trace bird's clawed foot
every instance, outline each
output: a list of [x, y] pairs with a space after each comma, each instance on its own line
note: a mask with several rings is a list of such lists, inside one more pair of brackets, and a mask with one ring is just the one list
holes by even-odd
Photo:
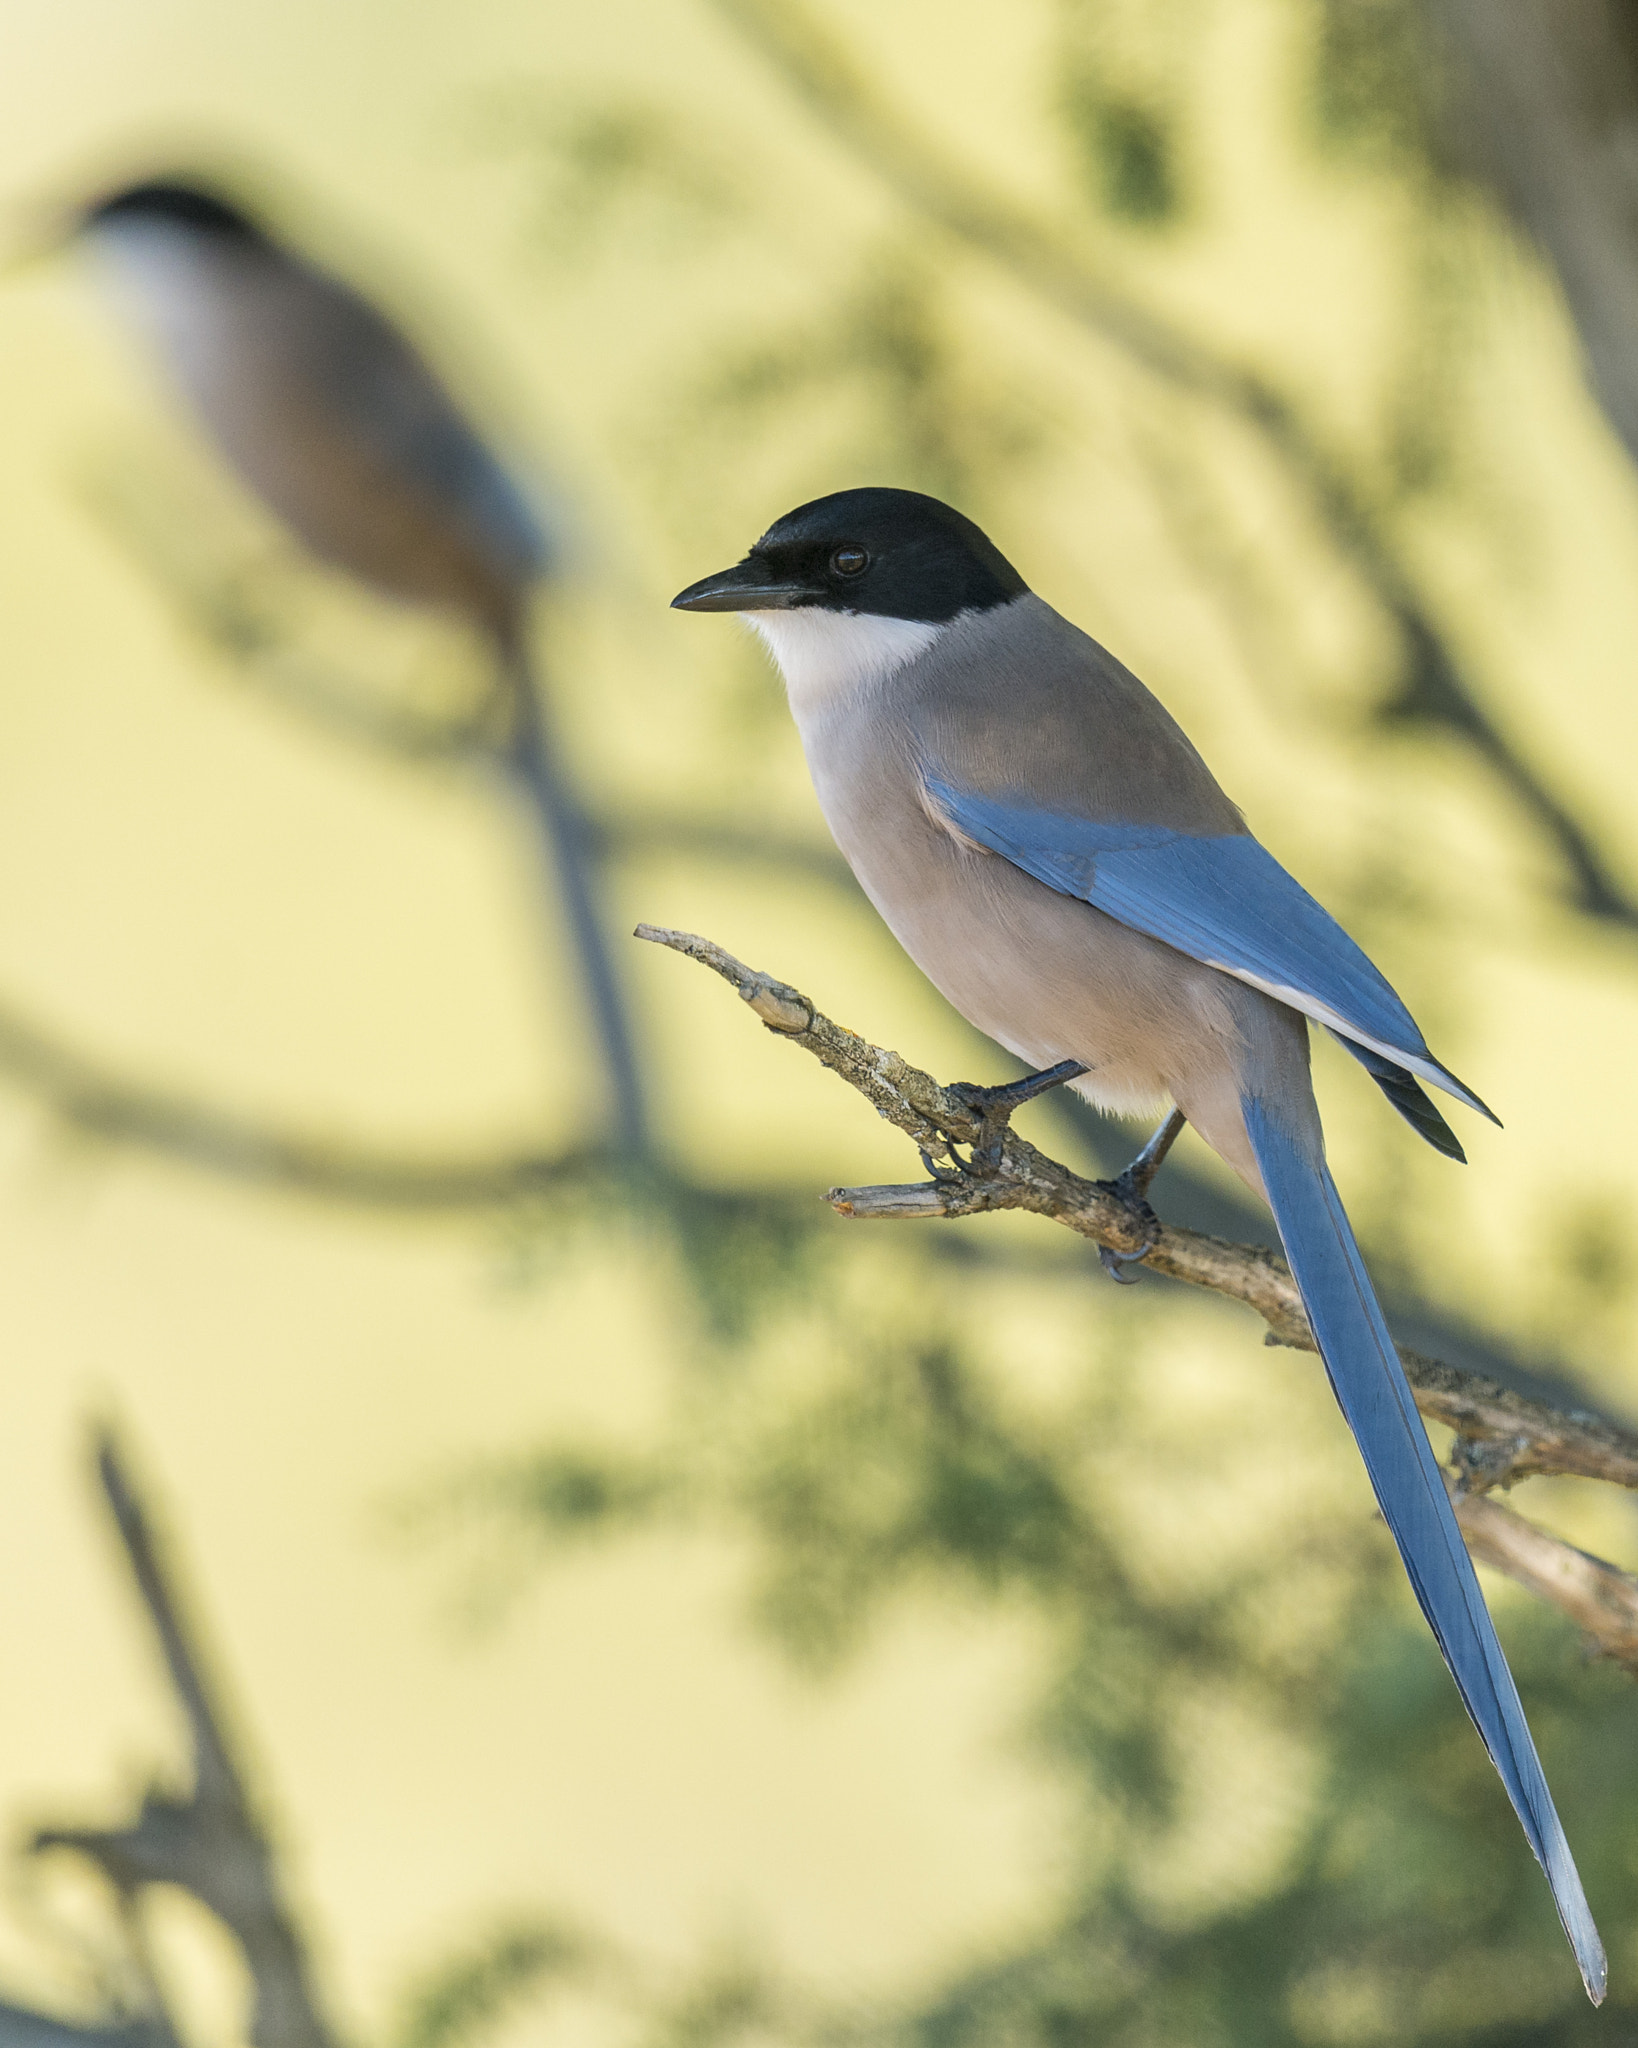
[[974, 1118], [979, 1127], [964, 1167], [958, 1159], [956, 1169], [936, 1167], [925, 1151], [920, 1154], [934, 1180], [947, 1180], [969, 1174], [987, 1178], [999, 1171], [1010, 1119], [1017, 1109], [1038, 1096], [1089, 1071], [1084, 1063], [1068, 1059], [1051, 1067], [1029, 1074], [1014, 1082], [991, 1087], [963, 1083], [953, 1084], [947, 1092]]
[[1100, 1262], [1111, 1278], [1121, 1285], [1136, 1285], [1139, 1275], [1124, 1269], [1143, 1259], [1156, 1247], [1162, 1227], [1147, 1199], [1147, 1190], [1187, 1121], [1181, 1111], [1174, 1109], [1124, 1171], [1112, 1181], [1103, 1184], [1124, 1204], [1143, 1240], [1138, 1249], [1127, 1252], [1104, 1246], [1099, 1247]]

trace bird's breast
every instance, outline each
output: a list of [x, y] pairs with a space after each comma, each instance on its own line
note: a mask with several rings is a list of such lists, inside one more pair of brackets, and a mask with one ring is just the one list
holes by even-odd
[[1172, 1052], [1212, 1029], [1214, 975], [1082, 903], [1046, 888], [1002, 858], [976, 848], [952, 835], [925, 802], [914, 737], [881, 699], [867, 692], [799, 721], [816, 792], [836, 842], [875, 907], [914, 962], [971, 1024], [1036, 1066], [1076, 1057], [1094, 1069], [1085, 1091], [1113, 1110], [1143, 1109], [1171, 1091]]

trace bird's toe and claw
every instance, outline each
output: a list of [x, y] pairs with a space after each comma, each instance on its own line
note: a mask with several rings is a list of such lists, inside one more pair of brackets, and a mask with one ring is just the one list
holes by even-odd
[[1127, 1252], [1103, 1245], [1099, 1249], [1100, 1264], [1113, 1280], [1122, 1285], [1137, 1284], [1138, 1272], [1125, 1270], [1146, 1258], [1157, 1245], [1163, 1225], [1147, 1200], [1148, 1189], [1187, 1121], [1180, 1110], [1174, 1109], [1131, 1162], [1115, 1179], [1100, 1184], [1122, 1203], [1132, 1221], [1134, 1235], [1141, 1233], [1139, 1248]]
[[[964, 1160], [952, 1145], [947, 1149], [952, 1165], [938, 1164], [926, 1148], [920, 1148], [920, 1160], [932, 1181], [941, 1184], [994, 1177], [1000, 1170], [1011, 1117], [1022, 1105], [1089, 1070], [1082, 1062], [1067, 1060], [1009, 1083], [990, 1087], [959, 1082], [947, 1090], [977, 1126]], [[1105, 1271], [1120, 1285], [1136, 1284], [1138, 1273], [1125, 1270], [1146, 1258], [1157, 1245], [1163, 1225], [1147, 1200], [1148, 1189], [1187, 1120], [1175, 1108], [1121, 1174], [1099, 1185], [1121, 1203], [1130, 1217], [1137, 1248], [1129, 1251], [1101, 1245], [1098, 1255]]]
[[1132, 1223], [1134, 1234], [1142, 1232], [1142, 1241], [1135, 1250], [1119, 1250], [1107, 1245], [1099, 1246], [1099, 1260], [1106, 1273], [1119, 1285], [1136, 1285], [1140, 1276], [1137, 1271], [1126, 1269], [1137, 1265], [1155, 1249], [1162, 1227], [1158, 1217], [1134, 1179], [1129, 1168], [1113, 1180], [1101, 1185], [1120, 1199]]
[[952, 1169], [936, 1166], [925, 1149], [920, 1155], [933, 1179], [945, 1181], [967, 1177], [988, 1178], [1000, 1172], [1005, 1142], [1014, 1112], [1038, 1096], [1089, 1071], [1083, 1062], [1067, 1060], [1007, 1083], [989, 1087], [965, 1083], [953, 1084], [947, 1092], [978, 1126], [964, 1163], [952, 1149], [950, 1156], [957, 1162]]

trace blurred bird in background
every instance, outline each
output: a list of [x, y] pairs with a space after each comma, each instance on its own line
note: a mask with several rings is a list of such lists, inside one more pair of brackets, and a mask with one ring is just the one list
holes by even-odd
[[86, 206], [77, 224], [222, 458], [316, 558], [391, 598], [459, 614], [492, 646], [507, 713], [502, 758], [538, 822], [557, 880], [598, 1035], [622, 1154], [638, 1158], [650, 1148], [644, 1094], [625, 1005], [600, 916], [592, 834], [561, 763], [528, 638], [530, 600], [549, 567], [545, 535], [519, 488], [412, 343], [354, 289], [287, 248], [238, 204], [202, 181], [170, 177], [131, 184]]
[[806, 504], [773, 524], [738, 566], [694, 583], [672, 602], [683, 610], [740, 612], [767, 642], [782, 672], [819, 798], [842, 853], [908, 953], [967, 1019], [1039, 1071], [1014, 1084], [964, 1091], [987, 1128], [968, 1171], [993, 1170], [1012, 1110], [1064, 1081], [1113, 1112], [1177, 1105], [1120, 1184], [1151, 1230], [1145, 1190], [1186, 1120], [1272, 1209], [1324, 1363], [1421, 1606], [1548, 1880], [1591, 1999], [1605, 1995], [1605, 1954], [1451, 1503], [1329, 1170], [1309, 1069], [1308, 1018], [1326, 1025], [1430, 1144], [1459, 1160], [1463, 1152], [1420, 1082], [1491, 1114], [1432, 1054], [1404, 1004], [1351, 939], [1260, 845], [1183, 732], [1135, 675], [1036, 596], [987, 536], [951, 507], [911, 491], [860, 488]]

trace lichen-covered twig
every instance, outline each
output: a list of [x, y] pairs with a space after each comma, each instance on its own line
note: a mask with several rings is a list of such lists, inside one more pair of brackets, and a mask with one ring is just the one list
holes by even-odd
[[[770, 1030], [801, 1046], [864, 1095], [881, 1116], [953, 1170], [950, 1178], [891, 1186], [832, 1188], [827, 1198], [840, 1215], [861, 1219], [957, 1218], [1013, 1208], [1041, 1215], [1172, 1277], [1243, 1302], [1264, 1318], [1272, 1341], [1303, 1350], [1315, 1348], [1298, 1291], [1283, 1258], [1271, 1251], [1164, 1224], [1145, 1251], [1131, 1209], [1111, 1183], [1086, 1180], [1008, 1130], [997, 1169], [980, 1175], [964, 1170], [958, 1149], [978, 1138], [977, 1119], [958, 1095], [909, 1062], [828, 1019], [802, 992], [739, 961], [708, 938], [642, 924], [635, 934], [702, 962], [726, 980]], [[1532, 1474], [1565, 1474], [1638, 1488], [1638, 1437], [1583, 1411], [1562, 1409], [1515, 1392], [1479, 1374], [1402, 1349], [1401, 1358], [1421, 1412], [1456, 1430], [1454, 1474], [1459, 1517], [1477, 1555], [1564, 1610], [1585, 1630], [1596, 1649], [1638, 1671], [1638, 1579], [1592, 1558], [1485, 1497], [1489, 1490]]]

